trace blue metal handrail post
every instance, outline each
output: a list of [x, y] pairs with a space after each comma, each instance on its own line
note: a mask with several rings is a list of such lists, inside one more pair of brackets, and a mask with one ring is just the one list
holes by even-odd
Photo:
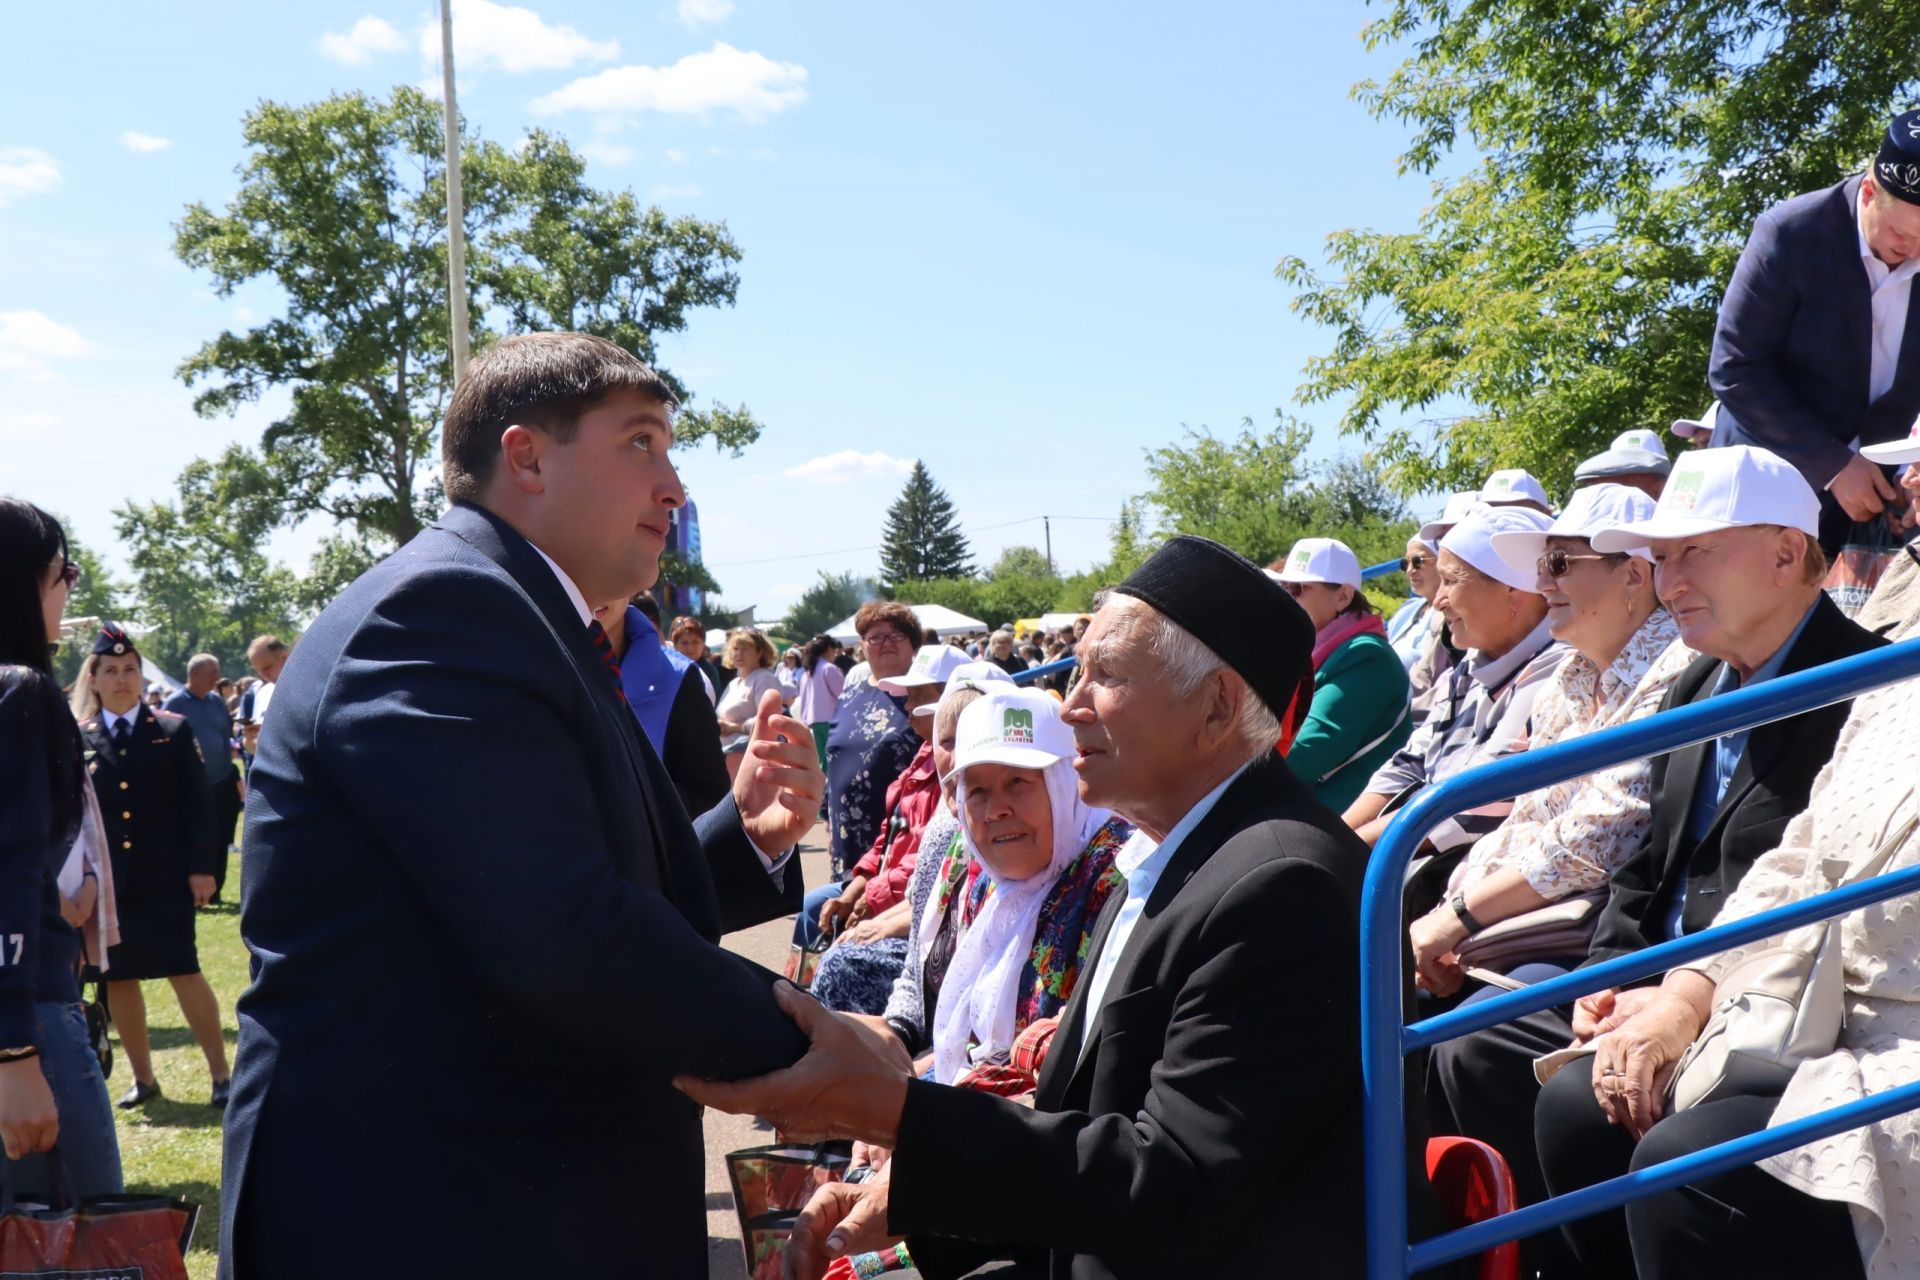
[[[1636, 722], [1477, 767], [1423, 791], [1384, 831], [1370, 859], [1362, 899], [1361, 1002], [1369, 1280], [1404, 1280], [1416, 1261], [1408, 1242], [1403, 1058], [1414, 1049], [1679, 963], [1782, 931], [1790, 914], [1822, 918], [1920, 885], [1918, 868], [1711, 930], [1556, 979], [1408, 1028], [1402, 1003], [1403, 880], [1410, 860], [1427, 833], [1448, 816], [1624, 762], [1656, 755], [1837, 702], [1876, 687], [1920, 674], [1920, 640], [1913, 640], [1662, 713]], [[1564, 1220], [1547, 1209], [1501, 1224], [1489, 1222], [1422, 1244], [1418, 1265], [1425, 1267]], [[1614, 1204], [1661, 1189], [1648, 1183], [1678, 1160], [1643, 1172]], [[1500, 1232], [1515, 1222], [1532, 1222], [1517, 1232]], [[1820, 910], [1852, 893], [1838, 909]], [[1689, 1160], [1720, 1154], [1715, 1147]], [[1752, 1136], [1764, 1141], [1778, 1137], [1770, 1132]], [[1839, 1110], [1865, 1112], [1859, 1103]]]

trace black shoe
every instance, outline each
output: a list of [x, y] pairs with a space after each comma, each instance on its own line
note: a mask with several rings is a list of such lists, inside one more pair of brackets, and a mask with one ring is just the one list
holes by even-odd
[[120, 1098], [116, 1105], [119, 1109], [128, 1110], [144, 1107], [151, 1100], [162, 1097], [162, 1091], [157, 1082], [143, 1083], [136, 1081], [131, 1089]]
[[228, 1104], [231, 1085], [231, 1079], [213, 1082], [209, 1105], [216, 1109], [224, 1110]]

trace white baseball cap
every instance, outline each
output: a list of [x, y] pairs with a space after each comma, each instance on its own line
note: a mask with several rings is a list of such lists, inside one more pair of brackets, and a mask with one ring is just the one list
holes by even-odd
[[993, 689], [962, 711], [957, 728], [954, 768], [957, 772], [982, 763], [994, 763], [1039, 770], [1075, 756], [1075, 741], [1071, 730], [1061, 718], [1060, 703], [1043, 691], [1016, 687], [1004, 690]]
[[1269, 576], [1282, 583], [1319, 583], [1349, 586], [1359, 590], [1361, 584], [1361, 570], [1356, 554], [1343, 542], [1330, 538], [1306, 538], [1296, 542], [1288, 554], [1282, 570]]
[[1715, 430], [1721, 403], [1716, 399], [1697, 419], [1678, 419], [1672, 423], [1670, 429], [1672, 434], [1684, 438], [1689, 438], [1701, 434], [1711, 435]]
[[1761, 525], [1782, 525], [1817, 537], [1819, 514], [1819, 498], [1796, 468], [1764, 448], [1740, 445], [1690, 451], [1675, 464], [1652, 516], [1594, 531], [1589, 539], [1597, 552], [1622, 552], [1645, 546], [1654, 541], [1688, 537], [1731, 528]]
[[1530, 560], [1522, 571], [1510, 564], [1493, 549], [1492, 538], [1501, 533], [1546, 533], [1554, 518], [1527, 506], [1499, 505], [1482, 507], [1467, 516], [1441, 539], [1439, 549], [1448, 551], [1482, 573], [1512, 588], [1534, 592], [1537, 580], [1536, 570]]
[[[956, 691], [965, 688], [983, 689], [990, 685], [999, 684], [1015, 688], [1011, 676], [995, 663], [981, 661], [969, 661], [953, 669], [949, 675], [940, 702], [944, 701]], [[918, 706], [912, 711], [913, 716], [933, 715], [940, 703]]]
[[[1517, 573], [1537, 574], [1537, 564], [1551, 536], [1590, 539], [1595, 531], [1649, 519], [1655, 511], [1655, 501], [1641, 490], [1625, 485], [1600, 483], [1577, 490], [1564, 511], [1546, 530], [1510, 530], [1493, 534], [1490, 540], [1493, 551]], [[1629, 553], [1651, 562], [1651, 553], [1643, 547], [1634, 549]]]
[[1917, 418], [1907, 438], [1903, 440], [1863, 446], [1859, 454], [1872, 462], [1882, 464], [1902, 464], [1920, 461], [1920, 418]]
[[1460, 522], [1480, 504], [1479, 490], [1455, 492], [1448, 499], [1439, 519], [1423, 525], [1417, 533], [1418, 539], [1435, 548], [1447, 531]]
[[943, 643], [923, 645], [918, 649], [908, 671], [899, 676], [880, 680], [875, 682], [882, 691], [896, 696], [905, 693], [908, 689], [925, 685], [946, 683], [955, 670], [970, 663], [969, 655], [955, 647]]
[[1514, 468], [1495, 471], [1488, 479], [1479, 494], [1480, 501], [1489, 505], [1504, 505], [1531, 502], [1550, 508], [1552, 505], [1541, 483], [1524, 469]]
[[1644, 474], [1667, 475], [1671, 468], [1671, 461], [1657, 433], [1642, 428], [1622, 433], [1614, 439], [1607, 450], [1580, 463], [1574, 474], [1575, 483], [1627, 475]]

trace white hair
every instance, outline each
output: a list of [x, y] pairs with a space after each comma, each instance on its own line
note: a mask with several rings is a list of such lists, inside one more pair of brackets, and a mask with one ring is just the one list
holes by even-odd
[[215, 655], [208, 653], [201, 653], [193, 656], [189, 659], [186, 670], [190, 676], [196, 671], [204, 667], [210, 666], [217, 670], [219, 666], [219, 660]]
[[[1148, 651], [1159, 661], [1165, 679], [1178, 697], [1185, 697], [1195, 692], [1204, 682], [1228, 665], [1199, 639], [1157, 609], [1135, 597], [1121, 595], [1110, 600], [1108, 604], [1124, 604], [1130, 618], [1129, 629], [1137, 628]], [[1243, 676], [1245, 691], [1236, 728], [1243, 744], [1251, 751], [1263, 752], [1278, 744], [1283, 730], [1277, 717]]]

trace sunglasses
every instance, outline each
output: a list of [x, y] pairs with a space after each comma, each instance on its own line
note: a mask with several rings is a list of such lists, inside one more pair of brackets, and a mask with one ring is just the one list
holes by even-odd
[[1555, 549], [1546, 552], [1537, 559], [1537, 569], [1552, 578], [1558, 579], [1569, 573], [1575, 561], [1610, 561], [1624, 558], [1623, 553], [1601, 554], [1571, 554], [1563, 550]]
[[69, 560], [64, 562], [59, 574], [60, 581], [70, 590], [76, 587], [82, 576], [82, 568], [77, 564]]
[[1422, 570], [1427, 564], [1432, 563], [1432, 557], [1415, 555], [1417, 556], [1403, 557], [1399, 562], [1399, 567], [1402, 572]]

